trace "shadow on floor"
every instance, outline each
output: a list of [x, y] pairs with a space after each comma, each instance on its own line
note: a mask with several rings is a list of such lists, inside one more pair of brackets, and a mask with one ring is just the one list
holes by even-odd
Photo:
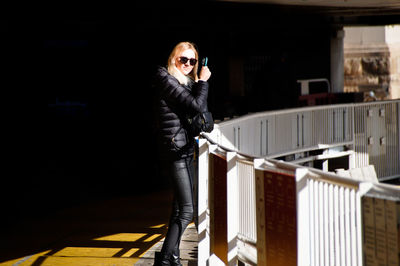
[[50, 215], [41, 217], [27, 218], [1, 235], [0, 252], [0, 265], [106, 265], [131, 265], [150, 248], [165, 236], [172, 198], [172, 194], [168, 189], [157, 192], [120, 198], [100, 200], [61, 210]]

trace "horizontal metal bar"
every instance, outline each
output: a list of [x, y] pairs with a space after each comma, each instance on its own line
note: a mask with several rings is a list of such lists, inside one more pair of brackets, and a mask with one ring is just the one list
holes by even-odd
[[392, 175], [394, 176], [389, 176], [381, 177], [377, 180], [381, 181], [386, 181], [400, 178], [400, 175]]
[[348, 156], [354, 153], [353, 151], [345, 151], [343, 152], [339, 152], [331, 154], [324, 154], [311, 156], [290, 161], [292, 163], [300, 164], [301, 163], [308, 162], [316, 160], [322, 160], [336, 158], [347, 156]]
[[293, 155], [293, 154], [305, 152], [319, 150], [337, 147], [343, 146], [345, 146], [343, 147], [355, 145], [353, 141], [348, 141], [350, 142], [344, 142], [328, 145], [324, 145], [318, 144], [318, 145], [306, 148], [298, 149], [290, 151], [277, 153], [268, 155], [269, 156], [265, 156], [265, 158], [271, 158], [271, 159], [284, 156]]

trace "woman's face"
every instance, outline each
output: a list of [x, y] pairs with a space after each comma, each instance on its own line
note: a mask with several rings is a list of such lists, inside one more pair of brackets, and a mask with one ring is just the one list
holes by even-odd
[[187, 75], [192, 71], [195, 64], [191, 65], [191, 61], [194, 62], [195, 58], [195, 52], [191, 49], [186, 49], [176, 56], [175, 61], [175, 65], [176, 67], [182, 74]]

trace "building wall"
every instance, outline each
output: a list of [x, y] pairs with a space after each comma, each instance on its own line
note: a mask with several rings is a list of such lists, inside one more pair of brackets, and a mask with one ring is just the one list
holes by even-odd
[[394, 99], [400, 98], [400, 24], [395, 26], [390, 26], [386, 27], [386, 38], [388, 43], [391, 56], [390, 57], [390, 62], [391, 84], [391, 97]]
[[366, 100], [372, 99], [370, 95], [372, 91], [377, 99], [393, 99], [400, 98], [400, 25], [392, 25], [388, 26], [360, 27], [345, 27], [344, 50], [345, 55], [344, 66], [344, 92], [364, 92]]

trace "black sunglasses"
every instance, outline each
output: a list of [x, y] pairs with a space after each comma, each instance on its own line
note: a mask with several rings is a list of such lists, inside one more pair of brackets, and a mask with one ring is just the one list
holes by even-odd
[[189, 60], [190, 65], [193, 66], [197, 63], [197, 59], [193, 58], [190, 59], [186, 57], [179, 57], [179, 62], [183, 63], [181, 64], [186, 64]]

